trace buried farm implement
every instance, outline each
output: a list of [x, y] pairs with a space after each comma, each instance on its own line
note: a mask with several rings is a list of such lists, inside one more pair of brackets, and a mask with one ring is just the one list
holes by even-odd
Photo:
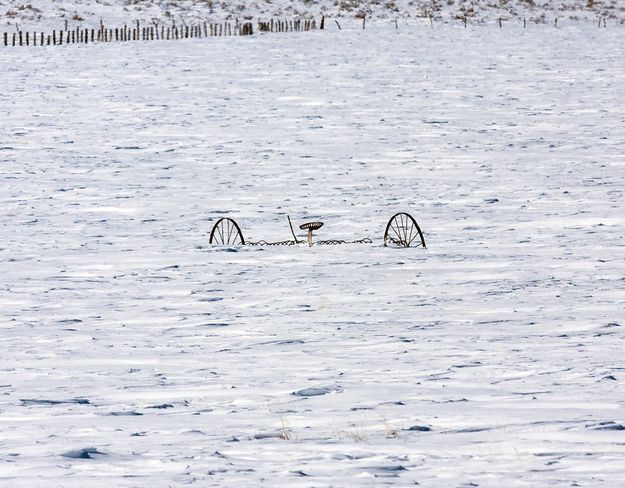
[[[214, 245], [231, 246], [240, 246], [244, 245], [255, 246], [289, 246], [306, 244], [310, 246], [352, 244], [373, 244], [372, 238], [364, 238], [351, 241], [334, 239], [313, 241], [313, 232], [323, 227], [324, 223], [319, 221], [306, 222], [298, 227], [307, 233], [306, 239], [299, 239], [295, 233], [291, 221], [287, 216], [293, 240], [273, 241], [273, 242], [262, 240], [256, 242], [246, 241], [239, 225], [236, 221], [230, 218], [225, 217], [219, 219], [213, 226], [210, 234], [209, 243]], [[401, 212], [391, 217], [386, 226], [383, 237], [384, 246], [400, 248], [419, 247], [426, 248], [425, 240], [422, 231], [414, 218], [409, 213]]]

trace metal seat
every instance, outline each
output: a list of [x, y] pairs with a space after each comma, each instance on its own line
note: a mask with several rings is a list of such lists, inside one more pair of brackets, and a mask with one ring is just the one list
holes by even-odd
[[299, 228], [303, 230], [307, 230], [308, 232], [307, 240], [308, 240], [309, 247], [312, 246], [313, 240], [312, 242], [313, 231], [318, 229], [322, 227], [325, 223], [318, 221], [315, 221], [311, 222], [305, 223], [299, 226]]

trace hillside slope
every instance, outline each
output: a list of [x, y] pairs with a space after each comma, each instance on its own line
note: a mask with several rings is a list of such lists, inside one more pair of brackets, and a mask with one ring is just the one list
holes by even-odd
[[415, 19], [432, 17], [438, 21], [451, 22], [466, 17], [472, 22], [493, 22], [500, 18], [506, 20], [526, 18], [529, 22], [545, 23], [555, 19], [588, 21], [603, 17], [614, 22], [623, 23], [625, 19], [625, 4], [616, 0], [387, 0], [257, 0], [251, 1], [169, 0], [0, 0], [0, 23], [6, 25], [18, 24], [23, 27], [42, 25], [60, 28], [67, 20], [68, 25], [97, 23], [101, 20], [107, 23], [120, 23], [138, 20], [145, 22], [191, 22], [195, 20], [241, 18], [293, 17], [320, 16], [358, 18], [364, 15], [373, 20]]

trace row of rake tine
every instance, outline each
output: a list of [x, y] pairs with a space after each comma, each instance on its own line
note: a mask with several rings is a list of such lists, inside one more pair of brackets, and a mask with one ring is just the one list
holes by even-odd
[[[290, 246], [306, 244], [306, 241], [302, 240], [290, 240], [270, 242], [263, 240], [255, 242], [247, 241], [245, 245], [254, 246]], [[340, 240], [336, 239], [326, 240], [320, 240], [315, 242], [315, 245], [331, 245], [354, 244], [371, 244], [374, 242], [369, 238], [365, 238], [352, 241]]]

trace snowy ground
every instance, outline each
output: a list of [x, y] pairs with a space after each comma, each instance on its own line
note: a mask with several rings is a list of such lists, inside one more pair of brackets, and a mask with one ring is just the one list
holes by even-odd
[[[0, 147], [0, 485], [13, 486], [385, 486], [619, 486], [625, 478], [625, 366], [623, 362], [625, 286], [625, 69], [621, 29], [509, 29], [440, 27], [433, 29], [372, 29], [162, 42], [1, 50]], [[298, 223], [315, 218], [325, 222], [319, 238], [374, 238], [374, 245], [301, 248], [212, 248], [206, 241], [213, 220], [226, 214], [239, 220], [248, 239], [288, 240], [287, 213]], [[401, 209], [414, 213], [425, 231], [429, 249], [390, 250], [380, 245], [386, 219]]]

